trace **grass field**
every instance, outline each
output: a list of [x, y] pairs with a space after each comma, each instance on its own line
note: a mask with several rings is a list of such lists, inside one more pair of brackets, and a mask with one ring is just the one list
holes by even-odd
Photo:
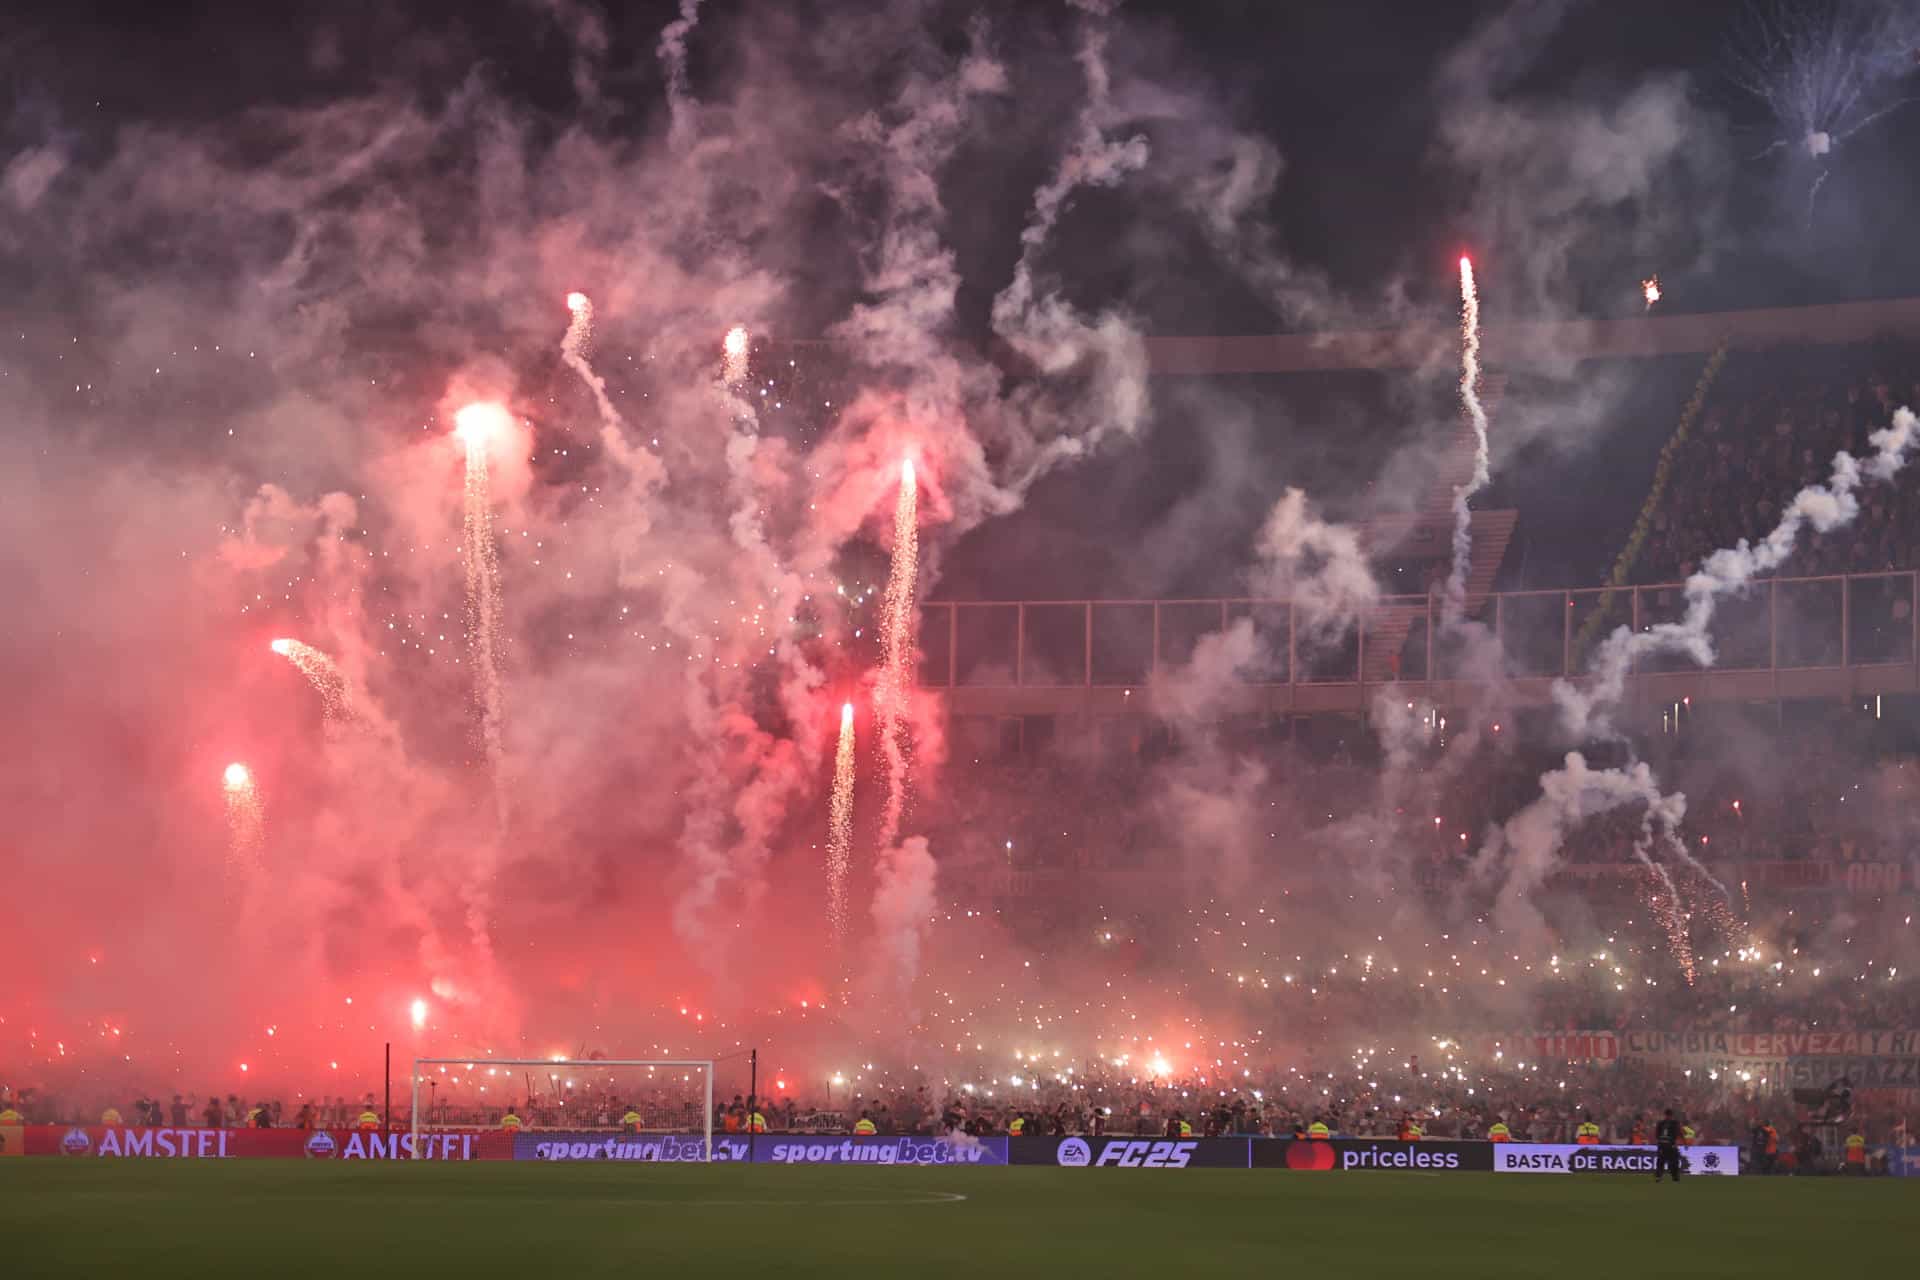
[[1273, 1274], [1520, 1277], [1777, 1275], [1894, 1263], [1920, 1239], [1920, 1180], [1705, 1178], [1660, 1187], [1641, 1177], [1453, 1175], [1192, 1170], [1172, 1173], [1039, 1169], [926, 1170], [702, 1166], [110, 1161], [0, 1160], [0, 1276], [354, 1276], [555, 1277], [651, 1274], [1106, 1276]]

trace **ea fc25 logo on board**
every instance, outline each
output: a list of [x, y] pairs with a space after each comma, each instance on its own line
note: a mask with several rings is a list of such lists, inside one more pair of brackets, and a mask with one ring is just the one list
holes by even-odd
[[1090, 1146], [1082, 1139], [1076, 1137], [1064, 1139], [1059, 1145], [1056, 1152], [1057, 1165], [1069, 1167], [1084, 1167], [1090, 1164], [1092, 1158]]

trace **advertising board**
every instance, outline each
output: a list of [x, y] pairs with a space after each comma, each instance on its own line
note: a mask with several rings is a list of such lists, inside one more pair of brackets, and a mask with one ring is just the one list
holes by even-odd
[[[1656, 1148], [1651, 1145], [1586, 1145], [1514, 1143], [1493, 1145], [1493, 1168], [1496, 1173], [1618, 1173], [1650, 1175], [1655, 1171]], [[1730, 1146], [1695, 1146], [1681, 1148], [1684, 1167], [1691, 1174], [1733, 1176], [1739, 1173], [1739, 1148]]]
[[1010, 1140], [1005, 1137], [975, 1138], [963, 1135], [949, 1137], [901, 1136], [828, 1137], [801, 1135], [767, 1135], [754, 1139], [753, 1158], [756, 1162], [779, 1164], [895, 1165], [929, 1167], [1007, 1165]]
[[[40, 1125], [21, 1129], [20, 1152], [26, 1155], [121, 1159], [193, 1159], [294, 1158], [357, 1160], [415, 1159], [415, 1142], [412, 1133], [349, 1130], [251, 1129]], [[496, 1131], [423, 1132], [418, 1145], [419, 1158], [458, 1161], [511, 1158], [512, 1137]]]
[[1010, 1140], [1008, 1147], [1009, 1164], [1130, 1169], [1250, 1168], [1249, 1138], [1180, 1139], [1112, 1137], [1067, 1137], [1063, 1138], [1022, 1138]]
[[1431, 1172], [1487, 1172], [1494, 1168], [1491, 1142], [1434, 1140], [1402, 1141], [1387, 1139], [1339, 1138], [1327, 1140], [1261, 1139], [1252, 1142], [1252, 1165], [1256, 1168], [1277, 1168], [1301, 1171], [1412, 1170]]

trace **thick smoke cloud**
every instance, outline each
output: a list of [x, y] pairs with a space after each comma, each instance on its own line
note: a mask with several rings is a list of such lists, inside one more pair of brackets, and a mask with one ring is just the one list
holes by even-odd
[[[924, 595], [954, 540], [1018, 509], [1045, 479], [1153, 431], [1157, 399], [1133, 302], [1077, 289], [1073, 218], [1095, 200], [1137, 200], [1183, 222], [1290, 323], [1371, 323], [1410, 315], [1398, 291], [1355, 304], [1284, 252], [1269, 213], [1287, 167], [1279, 149], [1144, 54], [1121, 9], [1096, 1], [962, 18], [906, 0], [824, 25], [780, 6], [681, 5], [635, 52], [595, 6], [547, 0], [516, 12], [552, 49], [566, 107], [534, 107], [453, 37], [418, 31], [397, 39], [399, 74], [297, 105], [253, 105], [216, 120], [136, 119], [109, 136], [35, 117], [0, 167], [0, 247], [31, 270], [6, 380], [0, 537], [31, 552], [0, 561], [0, 589], [23, 603], [0, 632], [11, 829], [0, 876], [45, 902], [0, 942], [19, 1019], [85, 1034], [122, 1025], [130, 1080], [227, 1086], [244, 1060], [257, 1087], [362, 1079], [379, 1040], [410, 1051], [727, 1048], [711, 1027], [857, 988], [885, 1015], [931, 1010], [930, 974], [951, 1002], [1030, 978], [1028, 952], [955, 905], [1003, 856], [994, 794], [932, 835], [948, 787], [944, 715], [924, 693], [908, 704], [920, 796], [896, 840], [874, 841], [872, 760], [857, 787], [854, 885], [867, 904], [857, 964], [826, 945], [821, 845], [838, 707], [872, 690], [857, 575], [883, 555], [902, 460], [919, 473]], [[1322, 804], [1335, 768], [1237, 744], [1228, 725], [1271, 638], [1243, 619], [1200, 638], [1189, 664], [1150, 692], [1189, 754], [1139, 766], [1123, 810], [1149, 818], [1187, 887], [1279, 904], [1316, 942], [1408, 920], [1400, 810], [1424, 806], [1435, 718], [1398, 697], [1375, 714], [1389, 767], [1359, 805]], [[1521, 100], [1476, 68], [1515, 57], [1488, 34], [1442, 75], [1444, 160], [1475, 178], [1474, 217], [1500, 251], [1508, 305], [1566, 310], [1600, 211], [1654, 200], [1674, 166], [1711, 173], [1677, 83], [1636, 86], [1614, 101]], [[1282, 475], [1237, 465], [1226, 445], [1216, 464], [1266, 517], [1249, 544], [1205, 549], [1244, 568], [1251, 592], [1293, 599], [1307, 649], [1333, 644], [1380, 602], [1363, 539]], [[475, 744], [463, 586], [462, 467], [452, 415], [475, 399], [507, 408], [488, 470], [502, 594], [500, 769]], [[227, 875], [221, 770], [246, 761], [269, 814], [255, 876]], [[778, 361], [837, 363], [835, 405], [796, 426]], [[337, 665], [353, 714], [335, 720], [271, 639], [309, 643]], [[721, 336], [737, 324], [756, 335], [825, 335], [831, 355], [757, 338], [747, 381], [726, 375]], [[1039, 177], [1018, 199], [975, 183], [968, 157], [1016, 151]], [[1052, 972], [1060, 1006], [1103, 1009], [1113, 969]], [[1145, 1011], [1174, 1025], [1180, 984], [1211, 964], [1182, 951]], [[1558, 833], [1566, 805], [1509, 824], [1503, 851]], [[1531, 902], [1552, 852], [1520, 858], [1503, 894]], [[959, 228], [990, 228], [995, 262], [973, 260]], [[1668, 238], [1652, 213], [1630, 252]], [[1062, 113], [1025, 111], [1070, 86]]]
[[[106, 866], [158, 888], [101, 925], [142, 956], [82, 1000], [61, 994], [86, 950], [51, 921], [19, 939], [40, 960], [24, 982], [60, 1019], [81, 1022], [148, 1002], [147, 985], [200, 990], [201, 1015], [141, 1025], [141, 1035], [193, 1036], [195, 1066], [295, 1080], [430, 1001], [421, 1044], [521, 1049], [585, 1023], [597, 1001], [651, 991], [630, 1025], [659, 1033], [658, 1007], [692, 999], [726, 1015], [803, 971], [833, 964], [803, 925], [820, 885], [812, 856], [834, 709], [862, 681], [856, 619], [838, 606], [849, 551], [879, 545], [901, 458], [919, 464], [928, 584], [952, 538], [1018, 506], [1038, 479], [1147, 429], [1146, 348], [1126, 311], [1069, 301], [1056, 233], [1079, 192], [1119, 190], [1152, 160], [1114, 100], [1105, 5], [1068, 10], [1058, 37], [1010, 18], [971, 20], [957, 53], [911, 3], [881, 7], [853, 41], [769, 11], [722, 23], [688, 0], [656, 41], [662, 106], [646, 129], [607, 87], [622, 54], [597, 9], [551, 0], [522, 14], [560, 59], [579, 113], [559, 120], [517, 101], [480, 65], [420, 85], [385, 84], [300, 107], [260, 106], [219, 122], [140, 121], [79, 159], [57, 131], [6, 161], [7, 242], [43, 260], [62, 321], [28, 337], [84, 336], [79, 388], [12, 383], [21, 530], [72, 525], [77, 536], [9, 574], [45, 608], [10, 638], [8, 668], [64, 710], [19, 780], [23, 844], [71, 890]], [[967, 338], [962, 263], [948, 239], [955, 197], [977, 203], [953, 159], [984, 141], [980, 109], [1064, 68], [1080, 81], [1069, 127], [999, 140], [1054, 153], [1009, 243], [1018, 255], [983, 319], [1015, 366], [990, 364]], [[478, 399], [503, 405], [486, 471], [499, 549], [498, 743], [475, 734], [464, 559], [459, 408]], [[742, 322], [751, 332], [826, 331], [853, 394], [806, 432], [720, 369], [719, 337]], [[935, 908], [936, 856], [909, 828], [864, 870], [886, 1001], [908, 1001]], [[230, 759], [247, 762], [269, 814], [256, 876], [225, 876], [219, 778]], [[215, 966], [163, 921], [180, 908], [196, 916], [195, 936], [278, 962], [290, 998], [272, 998], [279, 1034], [263, 1043], [248, 964]], [[295, 639], [335, 666], [353, 714], [324, 723], [316, 693], [268, 640]], [[946, 750], [935, 703], [912, 697], [914, 762], [931, 786]], [[122, 814], [146, 834], [78, 836], [54, 816], [79, 804]], [[823, 222], [845, 243], [834, 292], [804, 292]], [[727, 76], [697, 84], [693, 46], [706, 39]], [[116, 722], [139, 751], [101, 759]], [[102, 686], [88, 673], [105, 667], [139, 690]]]
[[1302, 491], [1289, 488], [1270, 513], [1257, 546], [1259, 565], [1253, 585], [1261, 595], [1293, 601], [1297, 630], [1316, 640], [1346, 627], [1377, 602], [1379, 590], [1355, 530], [1320, 519]]

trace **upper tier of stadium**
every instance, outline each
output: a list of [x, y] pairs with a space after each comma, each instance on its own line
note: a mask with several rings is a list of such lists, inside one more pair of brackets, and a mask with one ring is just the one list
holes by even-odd
[[[1453, 491], [1472, 471], [1472, 440], [1452, 383], [1453, 331], [1400, 330], [1147, 340], [1161, 425], [1148, 437], [1050, 485], [1022, 510], [959, 545], [924, 611], [922, 679], [960, 714], [1122, 714], [1144, 709], [1155, 681], [1189, 660], [1195, 640], [1243, 615], [1253, 618], [1265, 657], [1243, 680], [1239, 710], [1273, 715], [1360, 711], [1382, 684], [1411, 681], [1439, 705], [1475, 700], [1482, 684], [1430, 649], [1437, 587], [1449, 566]], [[1495, 483], [1474, 500], [1468, 610], [1500, 637], [1513, 700], [1541, 704], [1557, 679], [1580, 679], [1594, 641], [1616, 625], [1645, 626], [1674, 614], [1682, 582], [1712, 549], [1766, 532], [1796, 490], [1825, 478], [1836, 450], [1865, 453], [1867, 435], [1920, 395], [1920, 298], [1800, 307], [1486, 327], [1484, 346]], [[1920, 692], [1915, 571], [1920, 565], [1920, 481], [1906, 474], [1866, 494], [1860, 519], [1843, 531], [1807, 542], [1774, 581], [1723, 611], [1714, 670], [1674, 662], [1633, 674], [1628, 699], [1647, 708], [1688, 700], [1871, 697]], [[1287, 603], [1250, 590], [1245, 559], [1219, 556], [1220, 545], [1251, 547], [1261, 514], [1286, 485], [1297, 485], [1359, 535], [1381, 587], [1381, 602], [1341, 636], [1303, 638]], [[817, 378], [832, 357], [809, 343]]]

